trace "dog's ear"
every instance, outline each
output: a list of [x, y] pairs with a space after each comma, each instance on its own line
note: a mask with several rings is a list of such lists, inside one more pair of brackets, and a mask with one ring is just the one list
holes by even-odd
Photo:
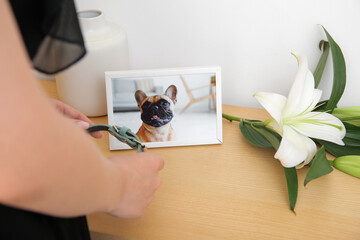
[[138, 89], [135, 93], [135, 98], [138, 104], [138, 107], [141, 108], [141, 103], [142, 105], [143, 100], [147, 98], [147, 96], [143, 91], [139, 90]]
[[177, 96], [177, 89], [175, 85], [172, 85], [170, 86], [166, 89], [165, 94], [167, 96], [172, 100], [175, 105], [177, 101], [176, 94]]

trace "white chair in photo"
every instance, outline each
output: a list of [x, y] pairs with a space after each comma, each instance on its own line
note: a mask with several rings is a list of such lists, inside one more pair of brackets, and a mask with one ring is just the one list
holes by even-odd
[[[216, 111], [216, 94], [215, 90], [216, 84], [216, 78], [215, 76], [211, 77], [210, 83], [207, 85], [199, 87], [193, 88], [189, 88], [189, 87], [184, 78], [181, 74], [180, 77], [180, 78], [183, 84], [187, 94], [190, 100], [190, 102], [181, 110], [180, 114], [184, 113], [192, 104], [202, 101], [210, 99], [212, 99], [214, 108]], [[204, 89], [205, 88], [209, 88], [209, 95], [206, 95], [201, 97], [195, 98], [192, 92], [200, 89]]]

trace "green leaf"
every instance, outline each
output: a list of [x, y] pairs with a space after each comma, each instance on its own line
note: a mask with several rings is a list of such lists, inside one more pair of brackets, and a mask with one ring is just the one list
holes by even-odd
[[346, 129], [346, 134], [343, 140], [346, 146], [353, 147], [360, 147], [360, 126], [357, 126], [349, 123], [343, 122], [344, 125]]
[[290, 209], [295, 212], [296, 211], [294, 211], [297, 199], [298, 191], [298, 181], [296, 169], [295, 167], [289, 168], [287, 168], [283, 167], [287, 183], [288, 194], [290, 206]]
[[317, 88], [321, 80], [325, 66], [326, 66], [327, 59], [329, 54], [330, 47], [329, 42], [322, 40], [321, 40], [319, 44], [320, 51], [323, 47], [323, 52], [321, 56], [317, 66], [314, 72], [315, 89], [316, 88]]
[[328, 102], [326, 106], [326, 110], [330, 110], [331, 111], [335, 108], [341, 97], [344, 91], [346, 82], [346, 69], [345, 60], [342, 52], [340, 48], [336, 42], [333, 39], [324, 27], [322, 26], [326, 34], [328, 41], [329, 42], [332, 55], [333, 65], [333, 80], [332, 91]]
[[[260, 140], [270, 145], [276, 149], [278, 149], [281, 141], [281, 136], [274, 132], [264, 127], [256, 126], [242, 121], [240, 124], [240, 129], [242, 129], [242, 132], [246, 139], [251, 140], [250, 142], [257, 146], [260, 145], [259, 142], [254, 142]], [[296, 168], [295, 167], [291, 168], [283, 168], [284, 170], [287, 183], [289, 201], [290, 203], [290, 210], [294, 211], [297, 199], [298, 189], [298, 182]], [[251, 139], [255, 136], [259, 137], [256, 139]], [[247, 137], [244, 134], [246, 131]], [[247, 134], [251, 132], [251, 135]], [[255, 131], [258, 134], [256, 136]], [[250, 130], [250, 126], [251, 128], [253, 130]], [[264, 147], [264, 143], [260, 143], [263, 144]]]
[[252, 123], [261, 122], [259, 121], [254, 120], [252, 121], [245, 121], [241, 120], [239, 126], [242, 133], [245, 138], [251, 143], [256, 146], [261, 147], [273, 147], [271, 143], [266, 139], [266, 137], [254, 129]]
[[317, 152], [313, 161], [312, 162], [310, 167], [308, 171], [304, 182], [304, 186], [306, 186], [308, 182], [312, 180], [328, 174], [333, 171], [333, 170], [327, 158], [326, 159], [325, 149], [323, 145]]
[[346, 144], [344, 146], [338, 145], [334, 143], [325, 141], [323, 140], [316, 139], [316, 141], [325, 147], [325, 150], [336, 157], [338, 157], [348, 155], [360, 155], [360, 127], [349, 123], [343, 122], [344, 125], [346, 129], [346, 134], [342, 141]]
[[280, 135], [277, 134], [277, 133], [270, 131], [269, 130], [265, 128], [261, 128], [255, 127], [253, 125], [254, 130], [258, 131], [261, 134], [269, 141], [274, 148], [275, 149], [277, 150], [279, 147], [281, 139]]
[[316, 141], [320, 144], [324, 146], [326, 151], [327, 151], [334, 156], [337, 157], [348, 155], [360, 155], [360, 147], [355, 147], [344, 145], [346, 146], [341, 146], [331, 142], [329, 142], [322, 140], [317, 139]]

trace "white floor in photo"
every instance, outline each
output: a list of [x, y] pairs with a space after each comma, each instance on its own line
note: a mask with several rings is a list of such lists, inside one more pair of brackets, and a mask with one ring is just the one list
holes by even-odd
[[[195, 111], [187, 111], [182, 114], [180, 114], [175, 111], [175, 115], [171, 122], [173, 128], [177, 137], [177, 141], [197, 140], [201, 140], [216, 139], [217, 135], [217, 122], [216, 115], [215, 111], [207, 111], [203, 112]], [[114, 124], [121, 127], [125, 126], [131, 129], [135, 133], [137, 132], [142, 123], [140, 116], [140, 112], [118, 112], [114, 114]]]

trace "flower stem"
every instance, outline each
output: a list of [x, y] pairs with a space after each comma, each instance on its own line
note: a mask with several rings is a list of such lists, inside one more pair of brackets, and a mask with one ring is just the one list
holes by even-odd
[[262, 121], [254, 121], [246, 119], [233, 116], [223, 113], [222, 112], [222, 117], [230, 121], [230, 122], [233, 121], [244, 122], [254, 126], [265, 126], [268, 122], [268, 120], [264, 122]]
[[240, 122], [242, 119], [238, 117], [233, 116], [226, 114], [222, 113], [222, 117], [230, 121], [236, 121]]

